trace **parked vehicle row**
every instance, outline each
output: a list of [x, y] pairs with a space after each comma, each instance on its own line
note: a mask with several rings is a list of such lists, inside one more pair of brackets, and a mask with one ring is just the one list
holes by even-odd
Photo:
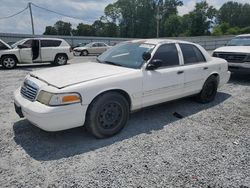
[[111, 48], [98, 57], [95, 62], [82, 63], [32, 72], [26, 77], [22, 86], [14, 92], [14, 101], [16, 112], [21, 117], [25, 117], [33, 124], [47, 131], [58, 131], [68, 129], [85, 125], [90, 132], [95, 136], [99, 138], [109, 137], [121, 131], [126, 124], [128, 120], [130, 112], [149, 106], [184, 97], [194, 95], [200, 102], [205, 103], [213, 101], [216, 95], [218, 88], [228, 82], [230, 74], [227, 61], [220, 58], [212, 57], [199, 45], [193, 43], [173, 40], [147, 39], [143, 40], [137, 40], [121, 43]]
[[50, 62], [55, 65], [66, 65], [68, 60], [73, 58], [73, 54], [72, 50], [70, 46], [66, 41], [62, 39], [50, 38], [28, 38], [19, 41], [11, 46], [5, 43], [4, 41], [0, 40], [0, 62], [3, 67], [7, 69], [11, 69], [15, 68], [17, 64], [25, 64], [39, 63]]

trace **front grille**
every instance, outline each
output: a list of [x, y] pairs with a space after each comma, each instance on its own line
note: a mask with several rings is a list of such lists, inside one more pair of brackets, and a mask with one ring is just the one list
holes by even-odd
[[21, 86], [21, 91], [20, 91], [23, 97], [24, 97], [31, 101], [34, 101], [36, 98], [38, 90], [38, 86], [32, 82], [28, 80], [25, 80], [25, 81], [22, 87]]
[[215, 57], [217, 57], [227, 60], [228, 62], [239, 63], [243, 63], [246, 58], [247, 58], [247, 54], [235, 53], [228, 53], [216, 52], [212, 55]]

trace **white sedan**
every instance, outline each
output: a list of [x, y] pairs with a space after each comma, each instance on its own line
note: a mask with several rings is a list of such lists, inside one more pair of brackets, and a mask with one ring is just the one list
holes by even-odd
[[146, 39], [121, 43], [107, 51], [97, 58], [97, 61], [42, 70], [30, 73], [25, 79], [24, 84], [14, 93], [14, 102], [16, 111], [20, 117], [25, 117], [33, 124], [47, 131], [58, 131], [68, 129], [85, 125], [90, 132], [95, 136], [99, 138], [109, 137], [119, 132], [124, 127], [128, 120], [130, 112], [149, 106], [184, 97], [192, 95], [196, 95], [198, 100], [203, 103], [213, 101], [217, 92], [217, 88], [228, 82], [230, 75], [228, 68], [228, 64], [225, 60], [212, 57], [199, 45], [187, 42], [171, 40]]
[[90, 54], [99, 54], [97, 55], [101, 54], [110, 48], [111, 48], [110, 46], [103, 42], [94, 42], [87, 44], [88, 45], [81, 46], [74, 48], [74, 55], [87, 56]]

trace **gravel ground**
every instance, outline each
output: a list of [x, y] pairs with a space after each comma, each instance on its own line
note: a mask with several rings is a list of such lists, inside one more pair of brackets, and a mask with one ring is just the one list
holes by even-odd
[[[122, 187], [205, 187], [209, 188], [226, 187], [239, 187], [243, 188], [250, 187], [250, 80], [250, 76], [233, 76], [229, 83], [220, 89], [215, 101], [206, 105], [199, 104], [188, 98], [152, 107], [132, 114], [129, 123], [121, 133], [111, 138], [100, 140], [94, 138], [81, 128], [53, 133], [45, 132], [34, 126], [24, 119], [20, 119], [14, 112], [12, 93], [22, 82], [26, 74], [30, 71], [49, 67], [48, 65], [28, 66], [8, 71], [0, 69], [0, 183], [0, 187]], [[175, 111], [184, 117], [181, 119], [174, 116]], [[76, 58], [73, 62], [86, 61], [86, 59]]]

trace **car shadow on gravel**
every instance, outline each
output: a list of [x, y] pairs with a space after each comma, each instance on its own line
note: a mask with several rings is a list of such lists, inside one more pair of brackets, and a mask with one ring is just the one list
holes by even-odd
[[123, 140], [129, 139], [137, 135], [144, 134], [150, 134], [154, 131], [161, 130], [173, 122], [181, 120], [173, 114], [177, 113], [184, 118], [215, 106], [222, 103], [230, 97], [230, 95], [225, 93], [219, 92], [215, 100], [208, 104], [200, 104], [195, 102], [190, 98], [183, 99], [151, 107], [132, 114], [128, 123], [121, 133], [110, 138], [104, 139], [96, 139], [84, 130], [83, 127], [59, 132], [46, 132], [32, 125], [26, 120], [21, 120], [13, 124], [14, 136], [14, 141], [19, 145], [33, 158], [40, 161], [47, 161], [65, 158], [81, 154], [108, 146]]

